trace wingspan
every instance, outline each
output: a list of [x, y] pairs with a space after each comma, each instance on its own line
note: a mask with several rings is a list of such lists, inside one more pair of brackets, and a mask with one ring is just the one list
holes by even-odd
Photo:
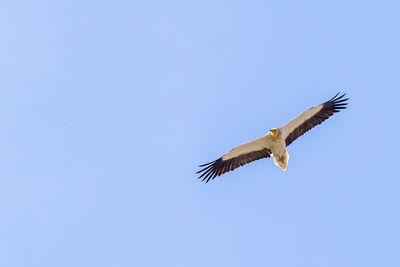
[[233, 149], [218, 159], [217, 160], [198, 166], [200, 167], [205, 167], [196, 173], [202, 173], [199, 178], [206, 182], [206, 183], [216, 177], [233, 170], [239, 167], [256, 160], [264, 158], [268, 158], [271, 156], [270, 143], [269, 136], [265, 136], [260, 138], [244, 144], [237, 147]]
[[348, 98], [342, 99], [346, 95], [344, 94], [338, 97], [339, 93], [336, 96], [322, 104], [311, 108], [305, 111], [298, 116], [294, 119], [282, 127], [280, 129], [286, 144], [286, 146], [290, 145], [291, 143], [306, 132], [327, 119], [335, 113], [341, 110], [346, 108]]

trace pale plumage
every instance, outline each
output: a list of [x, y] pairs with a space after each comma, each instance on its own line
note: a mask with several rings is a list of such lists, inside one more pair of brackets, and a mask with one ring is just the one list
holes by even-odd
[[322, 104], [311, 108], [305, 111], [289, 122], [285, 125], [279, 128], [273, 128], [265, 136], [239, 146], [235, 148], [216, 160], [199, 166], [203, 168], [196, 173], [201, 173], [199, 178], [206, 182], [214, 178], [248, 163], [263, 158], [274, 157], [274, 163], [283, 170], [286, 170], [289, 157], [286, 147], [296, 139], [315, 126], [321, 123], [340, 110], [346, 108], [348, 98], [344, 99], [345, 94], [338, 96], [339, 92], [336, 96]]

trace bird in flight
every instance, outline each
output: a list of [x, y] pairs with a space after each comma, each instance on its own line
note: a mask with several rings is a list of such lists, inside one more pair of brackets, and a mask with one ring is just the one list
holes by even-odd
[[285, 171], [289, 160], [289, 155], [286, 149], [291, 143], [306, 132], [327, 119], [335, 113], [346, 108], [348, 98], [344, 98], [345, 94], [339, 96], [339, 92], [331, 99], [321, 104], [311, 108], [305, 111], [289, 122], [285, 125], [279, 128], [272, 128], [266, 135], [262, 137], [236, 147], [228, 152], [217, 160], [201, 165], [202, 169], [197, 172], [202, 174], [198, 177], [203, 181], [208, 182], [216, 177], [253, 161], [273, 156], [275, 164]]

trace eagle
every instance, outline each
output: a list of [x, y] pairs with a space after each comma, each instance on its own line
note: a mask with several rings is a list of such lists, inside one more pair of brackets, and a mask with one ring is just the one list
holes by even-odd
[[337, 93], [333, 98], [321, 104], [311, 108], [305, 111], [283, 126], [279, 128], [273, 128], [264, 136], [244, 144], [238, 146], [231, 150], [221, 157], [214, 161], [198, 166], [202, 169], [196, 173], [201, 174], [198, 178], [207, 183], [216, 177], [233, 170], [248, 163], [264, 158], [269, 158], [273, 156], [275, 164], [285, 171], [289, 160], [289, 155], [286, 149], [292, 142], [314, 127], [320, 124], [335, 113], [346, 108], [348, 98], [344, 98], [345, 94]]

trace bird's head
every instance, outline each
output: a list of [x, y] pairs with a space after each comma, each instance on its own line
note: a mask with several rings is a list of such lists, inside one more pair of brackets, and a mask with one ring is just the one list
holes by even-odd
[[280, 135], [280, 131], [276, 128], [271, 129], [270, 131], [274, 137], [278, 137]]

